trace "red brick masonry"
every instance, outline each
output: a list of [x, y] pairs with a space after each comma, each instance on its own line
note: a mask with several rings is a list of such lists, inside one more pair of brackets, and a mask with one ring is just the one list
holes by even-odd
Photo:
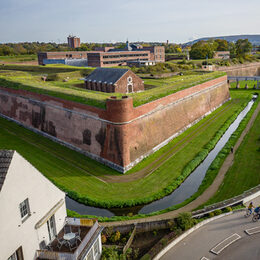
[[107, 100], [106, 106], [106, 110], [57, 98], [21, 90], [16, 90], [8, 88], [0, 87], [0, 113], [10, 118], [19, 122], [25, 126], [49, 135], [80, 149], [89, 156], [118, 170], [123, 172], [129, 169], [144, 157], [165, 144], [178, 133], [201, 118], [207, 113], [212, 111], [229, 99], [229, 93], [226, 76], [224, 76], [207, 82], [178, 92], [168, 96], [135, 108], [133, 106], [132, 98], [114, 99]]

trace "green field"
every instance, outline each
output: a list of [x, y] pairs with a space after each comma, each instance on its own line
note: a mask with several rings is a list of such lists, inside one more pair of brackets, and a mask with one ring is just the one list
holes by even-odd
[[[106, 182], [106, 175], [119, 175], [119, 173], [92, 160], [76, 152], [71, 150], [40, 136], [4, 119], [0, 118], [0, 145], [1, 149], [11, 149], [16, 150], [37, 168], [41, 172], [48, 178], [65, 191], [72, 191], [85, 202], [95, 205], [100, 205], [108, 207], [112, 205], [133, 205], [142, 202], [148, 202], [158, 197], [171, 184], [181, 175], [184, 168], [201, 150], [214, 136], [215, 134], [227, 120], [249, 100], [251, 93], [243, 91], [231, 91], [232, 100], [228, 102], [208, 116], [176, 138], [167, 145], [137, 165], [129, 174], [144, 168], [163, 154], [168, 152], [179, 142], [187, 137], [192, 131], [196, 132], [190, 141], [157, 169], [153, 173], [146, 177], [135, 181], [122, 183], [112, 183]], [[195, 131], [199, 128], [199, 131]]]
[[2, 60], [2, 62], [9, 62], [11, 63], [12, 62], [17, 63], [29, 61], [36, 61], [37, 59], [37, 55], [16, 55], [12, 56], [0, 56], [0, 64]]
[[[78, 85], [83, 83], [81, 79], [83, 73], [88, 74], [94, 69], [71, 68], [71, 66], [54, 66], [50, 67], [46, 66], [22, 66], [0, 66], [0, 86], [10, 87], [16, 89], [23, 89], [39, 93], [50, 95], [69, 100], [102, 108], [105, 108], [106, 101], [111, 95], [120, 97], [125, 94], [115, 93], [107, 93], [79, 88]], [[196, 85], [221, 76], [226, 74], [222, 72], [212, 72], [210, 73], [201, 73], [179, 76], [175, 76], [165, 79], [145, 79], [144, 83], [150, 87], [145, 91], [137, 93], [127, 94], [133, 98], [134, 107], [144, 104], [186, 88]], [[44, 74], [55, 74], [55, 81], [42, 81], [41, 78]], [[69, 78], [68, 82], [63, 82], [68, 76]], [[9, 68], [11, 70], [5, 70]], [[64, 70], [70, 70], [65, 72]]]
[[235, 154], [234, 162], [226, 174], [223, 182], [217, 193], [204, 205], [208, 205], [225, 200], [241, 194], [245, 191], [259, 184], [260, 184], [260, 113], [259, 113], [252, 127], [249, 132], [245, 137]]
[[[254, 86], [257, 86], [257, 81], [249, 80], [247, 81], [240, 81], [239, 83], [239, 87], [240, 89], [244, 89], [247, 83], [248, 86], [248, 89], [253, 89]], [[236, 88], [236, 84], [238, 83], [235, 82], [231, 82], [231, 84], [230, 85], [232, 89], [235, 89]]]

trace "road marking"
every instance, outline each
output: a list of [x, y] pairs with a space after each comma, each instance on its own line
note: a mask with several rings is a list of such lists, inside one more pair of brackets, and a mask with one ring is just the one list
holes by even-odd
[[246, 233], [249, 235], [255, 234], [260, 232], [260, 226], [259, 226], [257, 227], [256, 227], [245, 230], [245, 234]]
[[203, 257], [199, 260], [210, 260], [208, 258], [204, 257]]
[[236, 241], [242, 237], [236, 233], [232, 235], [222, 241], [209, 251], [217, 255], [223, 250], [231, 244], [235, 242]]

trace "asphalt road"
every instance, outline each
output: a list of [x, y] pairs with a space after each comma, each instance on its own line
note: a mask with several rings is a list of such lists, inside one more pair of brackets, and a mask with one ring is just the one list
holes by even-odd
[[[192, 233], [176, 245], [163, 256], [160, 260], [174, 260], [172, 259], [181, 260], [195, 260], [204, 257], [208, 259], [227, 259], [246, 260], [244, 259], [256, 260], [260, 260], [260, 233], [254, 234], [250, 236], [245, 233], [244, 230], [260, 226], [260, 221], [256, 222], [257, 223], [252, 222], [252, 217], [246, 218], [244, 217], [245, 211], [240, 211], [213, 221], [205, 225]], [[209, 251], [225, 239], [235, 233], [242, 237], [241, 238], [226, 248], [217, 256]]]

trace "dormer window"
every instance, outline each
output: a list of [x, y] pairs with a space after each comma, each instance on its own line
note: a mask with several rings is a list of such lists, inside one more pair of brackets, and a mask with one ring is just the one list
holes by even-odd
[[29, 201], [28, 198], [25, 200], [19, 205], [20, 211], [22, 222], [26, 220], [30, 215]]

